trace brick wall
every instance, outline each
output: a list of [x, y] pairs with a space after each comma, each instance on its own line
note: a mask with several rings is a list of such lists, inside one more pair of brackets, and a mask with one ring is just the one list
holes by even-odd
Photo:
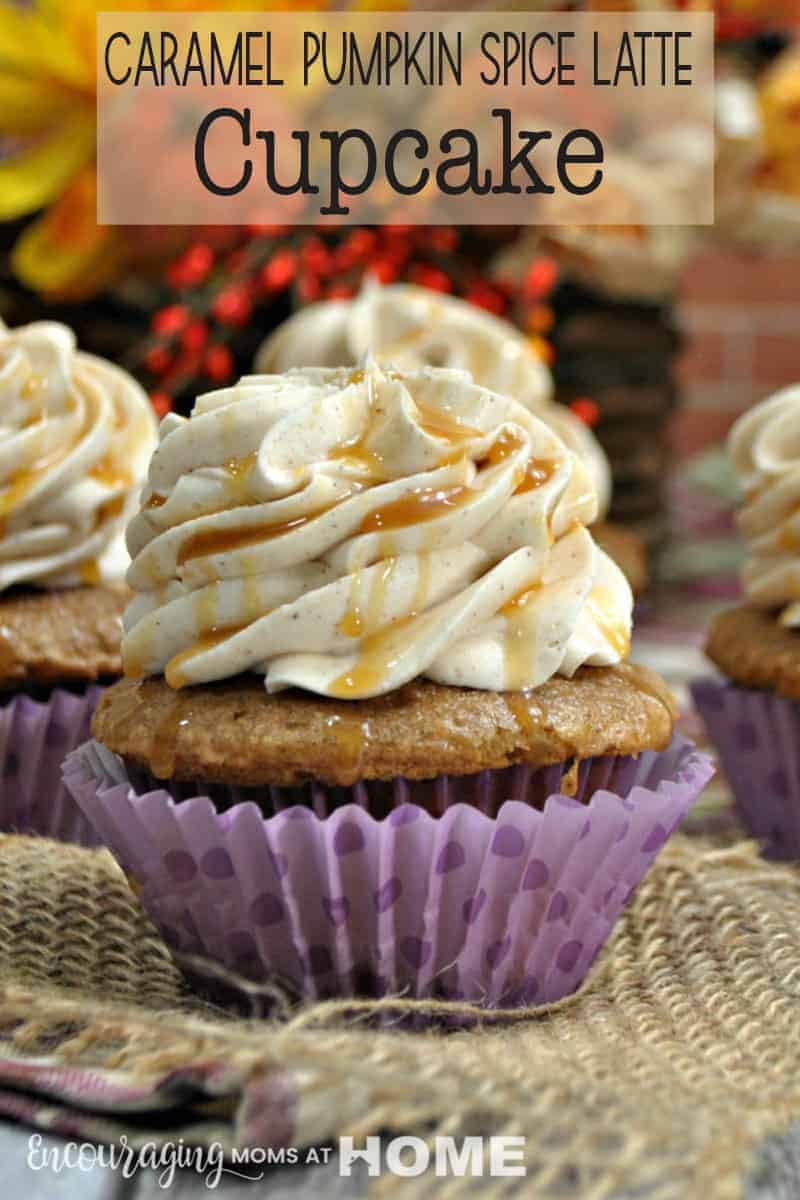
[[676, 453], [685, 458], [721, 441], [737, 416], [750, 405], [781, 386], [800, 381], [800, 256], [770, 258], [710, 249], [695, 259], [686, 273], [681, 292], [680, 318], [688, 342], [679, 367], [685, 402], [674, 420], [672, 432]]

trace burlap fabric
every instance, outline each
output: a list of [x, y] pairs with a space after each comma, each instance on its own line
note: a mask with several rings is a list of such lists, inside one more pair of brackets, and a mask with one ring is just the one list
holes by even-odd
[[[410, 1032], [371, 1025], [375, 1007], [322, 1005], [264, 1020], [240, 1018], [210, 1007], [190, 989], [107, 853], [68, 848], [43, 840], [0, 837], [0, 1111], [40, 1126], [99, 1138], [168, 1136], [176, 1136], [231, 1145], [329, 1145], [343, 1133], [514, 1134], [527, 1137], [527, 1194], [539, 1197], [738, 1197], [760, 1141], [800, 1116], [800, 877], [795, 870], [763, 863], [749, 843], [728, 846], [676, 836], [634, 898], [582, 993], [545, 1011], [449, 1032]], [[449, 1194], [520, 1195], [520, 1179], [448, 1179]], [[409, 1184], [385, 1175], [372, 1183], [378, 1196]], [[442, 1179], [413, 1179], [414, 1196], [443, 1186]]]

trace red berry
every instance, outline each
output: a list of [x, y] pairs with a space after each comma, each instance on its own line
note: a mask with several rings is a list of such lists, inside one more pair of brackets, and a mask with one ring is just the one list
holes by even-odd
[[452, 282], [449, 276], [440, 268], [427, 264], [416, 264], [409, 270], [409, 278], [411, 282], [435, 291], [446, 292], [452, 292]]
[[541, 298], [549, 294], [554, 288], [558, 278], [558, 266], [552, 258], [542, 257], [537, 259], [531, 264], [526, 273], [523, 286], [528, 295], [534, 298]]
[[456, 230], [451, 227], [445, 226], [431, 228], [428, 235], [428, 242], [431, 248], [441, 253], [452, 253], [458, 244], [459, 236]]
[[320, 297], [322, 290], [321, 282], [317, 276], [308, 272], [306, 272], [299, 277], [297, 288], [300, 299], [305, 303], [310, 303], [316, 301]]
[[195, 243], [190, 247], [167, 268], [166, 277], [170, 286], [180, 289], [194, 287], [200, 284], [206, 278], [214, 263], [214, 253], [210, 246], [204, 243]]
[[473, 305], [483, 308], [496, 315], [503, 315], [507, 308], [507, 301], [502, 294], [489, 284], [483, 281], [476, 281], [467, 289], [464, 298]]
[[596, 401], [588, 397], [582, 397], [576, 399], [569, 404], [569, 408], [578, 419], [591, 428], [596, 427], [601, 415], [601, 411], [599, 406]]
[[302, 247], [301, 254], [304, 265], [316, 274], [324, 275], [332, 269], [333, 261], [331, 253], [323, 241], [318, 238], [310, 238]]
[[147, 371], [156, 376], [164, 374], [169, 368], [172, 362], [172, 355], [167, 347], [163, 345], [156, 345], [147, 351], [143, 359], [143, 364]]
[[214, 382], [223, 383], [232, 377], [234, 369], [234, 361], [233, 356], [229, 348], [223, 344], [214, 344], [209, 347], [206, 353], [203, 365], [206, 376]]
[[208, 328], [206, 322], [201, 318], [195, 318], [189, 322], [181, 336], [181, 343], [183, 350], [191, 352], [196, 352], [203, 349], [208, 339]]
[[151, 327], [153, 331], [162, 335], [174, 335], [183, 329], [191, 318], [190, 310], [184, 305], [178, 304], [171, 304], [156, 311], [151, 320]]
[[389, 257], [375, 258], [367, 270], [367, 274], [373, 276], [382, 284], [388, 284], [395, 281], [398, 276], [398, 268], [396, 263]]
[[226, 325], [239, 326], [246, 324], [252, 314], [252, 302], [248, 289], [240, 284], [231, 284], [220, 291], [213, 303], [211, 311], [219, 322]]
[[325, 292], [325, 299], [349, 299], [354, 295], [355, 289], [350, 285], [343, 283], [329, 285]]
[[159, 418], [163, 418], [168, 412], [172, 411], [173, 405], [172, 397], [166, 392], [161, 390], [150, 392], [150, 400], [153, 408], [156, 414]]
[[348, 237], [344, 243], [355, 257], [357, 261], [367, 259], [375, 249], [378, 239], [377, 235], [374, 230], [363, 228], [356, 228]]
[[555, 319], [552, 308], [545, 304], [535, 304], [529, 311], [525, 318], [525, 327], [528, 332], [536, 334], [547, 334], [552, 330]]
[[293, 280], [296, 270], [296, 254], [290, 249], [286, 248], [277, 251], [267, 263], [262, 267], [260, 275], [260, 283], [266, 291], [275, 292], [284, 290]]

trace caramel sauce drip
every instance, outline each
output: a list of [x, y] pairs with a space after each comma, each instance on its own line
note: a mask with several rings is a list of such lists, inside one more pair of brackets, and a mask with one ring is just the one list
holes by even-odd
[[430, 406], [419, 400], [415, 399], [414, 403], [419, 415], [419, 424], [422, 430], [430, 436], [447, 441], [452, 447], [461, 447], [465, 443], [476, 438], [480, 438], [484, 436], [479, 430], [469, 427], [451, 416], [446, 411]]
[[340, 631], [349, 637], [359, 638], [374, 631], [379, 622], [384, 605], [389, 580], [396, 565], [396, 558], [386, 558], [371, 580], [366, 605], [362, 601], [363, 579], [361, 570], [354, 571], [351, 577], [351, 587], [348, 607], [339, 624]]
[[[538, 459], [530, 457], [524, 469], [520, 470], [515, 489], [515, 495], [531, 491], [546, 484], [553, 477], [558, 465], [551, 460]], [[522, 444], [519, 439], [505, 430], [492, 446], [485, 461], [490, 466], [497, 465], [519, 450]]]
[[407, 494], [369, 513], [361, 523], [360, 532], [365, 533], [398, 529], [430, 521], [465, 504], [477, 494], [474, 489], [465, 485], [460, 485], [443, 489], [421, 489]]
[[281, 523], [263, 525], [236, 530], [216, 529], [199, 532], [186, 540], [178, 554], [178, 564], [182, 565], [189, 560], [243, 549], [269, 541], [303, 527], [331, 510], [350, 496], [353, 492], [345, 492], [335, 503], [309, 513]]
[[535, 596], [541, 592], [542, 588], [542, 584], [536, 584], [528, 586], [501, 607], [499, 611], [502, 616], [512, 616], [535, 598]]
[[167, 685], [176, 690], [180, 689], [186, 686], [188, 682], [184, 669], [186, 665], [201, 654], [213, 649], [224, 641], [234, 636], [248, 627], [248, 623], [217, 627], [213, 627], [204, 634], [191, 646], [175, 655], [166, 665], [164, 674]]
[[107, 486], [117, 488], [130, 488], [132, 481], [130, 472], [120, 467], [116, 464], [112, 455], [108, 454], [89, 471], [89, 476], [98, 482]]
[[335, 678], [330, 685], [332, 695], [339, 698], [353, 698], [381, 685], [388, 671], [405, 648], [404, 633], [416, 617], [412, 614], [381, 631], [364, 638], [361, 644], [358, 659], [352, 668]]
[[224, 466], [230, 477], [235, 480], [239, 480], [246, 479], [256, 466], [258, 458], [258, 448], [245, 456], [238, 458], [232, 458], [226, 461]]
[[357, 470], [372, 480], [377, 481], [385, 478], [384, 465], [384, 458], [368, 448], [366, 444], [369, 434], [369, 430], [359, 438], [332, 449], [329, 453], [329, 458], [341, 462], [345, 465]]
[[335, 714], [326, 718], [324, 724], [331, 734], [336, 748], [339, 760], [339, 769], [355, 782], [359, 777], [365, 752], [369, 744], [371, 736], [369, 722], [353, 716]]
[[191, 695], [171, 697], [164, 714], [158, 722], [152, 741], [150, 753], [150, 764], [153, 774], [160, 779], [170, 779], [174, 773], [178, 740], [181, 730], [187, 728], [194, 716]]
[[10, 481], [0, 492], [0, 537], [5, 532], [4, 519], [26, 498], [46, 472], [63, 460], [69, 452], [69, 448], [59, 447], [35, 462], [31, 467], [22, 469], [13, 475]]
[[510, 692], [504, 693], [504, 698], [507, 706], [525, 735], [529, 736], [537, 732], [541, 727], [542, 710], [535, 698], [535, 693], [530, 689], [514, 693]]
[[89, 560], [81, 564], [79, 571], [79, 576], [82, 584], [86, 585], [95, 586], [99, 585], [101, 581], [99, 566], [96, 560]]
[[590, 615], [604, 638], [621, 659], [625, 659], [630, 651], [630, 637], [627, 627], [621, 623], [615, 623], [609, 620], [605, 613], [604, 609], [612, 609], [612, 599], [607, 589], [597, 586], [591, 592], [586, 602]]

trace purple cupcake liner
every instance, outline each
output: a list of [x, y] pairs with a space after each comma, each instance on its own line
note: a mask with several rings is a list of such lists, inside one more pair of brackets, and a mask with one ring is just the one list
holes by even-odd
[[[441, 775], [432, 779], [412, 780], [400, 776], [390, 780], [362, 780], [349, 787], [311, 783], [298, 787], [241, 788], [195, 782], [165, 782], [134, 764], [124, 764], [124, 779], [138, 795], [164, 789], [177, 801], [204, 795], [221, 810], [252, 801], [268, 817], [297, 806], [309, 807], [322, 820], [344, 804], [357, 804], [379, 820], [403, 804], [415, 804], [437, 817], [455, 803], [465, 803], [492, 817], [503, 803], [511, 799], [541, 807], [549, 796], [559, 794], [563, 783], [563, 763], [536, 770], [523, 764], [460, 776]], [[624, 797], [640, 781], [647, 778], [658, 758], [663, 778], [670, 777], [680, 766], [685, 747], [678, 740], [660, 754], [649, 750], [638, 757], [608, 756], [585, 759], [579, 764], [574, 799], [583, 802], [599, 790], [607, 790]], [[108, 754], [98, 745], [98, 752]]]
[[772, 692], [744, 688], [720, 679], [708, 678], [695, 681], [691, 686], [692, 696], [718, 754], [733, 793], [737, 811], [744, 825], [761, 842], [764, 857], [786, 861], [800, 859], [800, 704]]
[[103, 690], [93, 686], [81, 695], [56, 688], [46, 702], [36, 701], [26, 695], [17, 695], [0, 707], [0, 832], [42, 835], [64, 841], [90, 846], [99, 845], [98, 837], [62, 781], [62, 768], [65, 757], [89, 738], [91, 718]]
[[[121, 759], [93, 741], [75, 751], [65, 763], [64, 779], [80, 807], [137, 885], [144, 905], [175, 951], [209, 960], [251, 980], [278, 982], [302, 998], [397, 995], [463, 1000], [495, 1007], [551, 1002], [579, 986], [628, 898], [713, 773], [712, 761], [679, 736], [666, 752], [586, 767], [584, 784], [596, 769], [624, 791], [595, 790], [587, 802], [551, 794], [539, 811], [510, 790], [494, 818], [457, 799], [456, 779], [447, 780], [448, 805], [439, 817], [402, 799], [414, 786], [398, 779], [393, 787], [399, 804], [379, 820], [359, 802], [344, 804], [323, 818], [307, 805], [284, 808], [268, 818], [253, 801], [218, 812], [208, 794], [178, 801], [164, 788], [138, 793]], [[508, 790], [513, 777], [502, 772]]]

